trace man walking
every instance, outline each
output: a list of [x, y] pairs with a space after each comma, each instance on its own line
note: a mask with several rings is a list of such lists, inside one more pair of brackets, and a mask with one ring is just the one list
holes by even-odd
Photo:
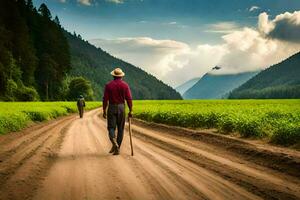
[[85, 104], [85, 101], [83, 95], [80, 95], [77, 101], [77, 106], [79, 113], [81, 119], [83, 116]]
[[[128, 117], [132, 117], [132, 98], [130, 89], [128, 85], [122, 78], [126, 74], [119, 68], [117, 68], [110, 73], [115, 78], [105, 86], [103, 101], [103, 117], [107, 119], [107, 126], [109, 134], [110, 141], [112, 142], [112, 147], [109, 153], [113, 153], [113, 155], [119, 155], [120, 147], [122, 143], [124, 131], [125, 121], [125, 99], [129, 108], [129, 112]], [[117, 127], [117, 136], [116, 138], [115, 131]], [[107, 108], [108, 105], [108, 110]]]

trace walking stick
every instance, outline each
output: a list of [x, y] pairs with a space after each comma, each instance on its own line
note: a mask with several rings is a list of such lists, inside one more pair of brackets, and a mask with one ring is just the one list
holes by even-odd
[[131, 152], [131, 156], [135, 155], [134, 154], [133, 150], [132, 137], [131, 122], [131, 117], [128, 117], [129, 127], [129, 132], [130, 140]]

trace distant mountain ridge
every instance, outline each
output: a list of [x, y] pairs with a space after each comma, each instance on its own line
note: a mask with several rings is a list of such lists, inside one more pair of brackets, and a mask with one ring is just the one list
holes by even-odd
[[261, 72], [233, 91], [228, 97], [233, 99], [240, 98], [260, 98], [264, 99], [269, 98], [276, 98], [274, 99], [283, 98], [300, 98], [300, 51], [298, 53], [277, 64], [270, 67]]
[[196, 78], [194, 78], [176, 87], [175, 90], [177, 91], [182, 95], [189, 89], [199, 80], [201, 79], [198, 77]]
[[238, 87], [245, 82], [258, 73], [259, 72], [244, 72], [246, 73], [234, 74], [223, 74], [225, 75], [207, 73], [195, 84], [183, 94], [183, 98], [186, 99], [217, 99], [226, 98], [229, 93], [234, 89]]
[[182, 99], [181, 95], [171, 87], [162, 82], [152, 75], [146, 72], [139, 68], [113, 56], [99, 48], [92, 45], [89, 42], [82, 40], [80, 36], [71, 34], [65, 31], [65, 35], [68, 41], [70, 47], [71, 57], [71, 69], [70, 76], [82, 76], [91, 81], [97, 101], [102, 99], [103, 91], [105, 84], [109, 81], [113, 79], [110, 73], [115, 67], [121, 67], [126, 74], [124, 80], [130, 85], [132, 94], [134, 99]]

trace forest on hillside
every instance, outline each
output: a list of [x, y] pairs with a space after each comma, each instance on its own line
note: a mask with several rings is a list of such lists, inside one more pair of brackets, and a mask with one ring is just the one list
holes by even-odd
[[134, 99], [182, 99], [181, 95], [171, 87], [162, 82], [152, 75], [146, 72], [141, 69], [111, 55], [100, 48], [97, 48], [81, 38], [81, 36], [75, 33], [71, 34], [68, 32], [64, 32], [67, 38], [70, 46], [71, 58], [71, 64], [72, 68], [70, 72], [70, 76], [81, 76], [91, 81], [91, 82], [96, 99], [102, 99], [103, 91], [105, 84], [112, 79], [110, 72], [117, 66], [122, 68], [126, 75], [125, 74], [124, 80], [130, 85], [132, 94]]
[[33, 5], [32, 0], [20, 0], [16, 1], [0, 1], [0, 84], [0, 95], [1, 99], [9, 101], [18, 101], [47, 100], [56, 100], [60, 99], [62, 94], [59, 92], [66, 74], [71, 69], [69, 47], [66, 39], [63, 34], [58, 17], [53, 18], [47, 6], [43, 3], [37, 10]]
[[279, 99], [296, 98], [300, 98], [300, 52], [285, 60], [266, 69], [255, 76], [235, 90], [233, 90], [229, 96], [229, 98], [234, 99]]
[[71, 34], [62, 27], [57, 16], [53, 17], [50, 11], [45, 4], [41, 4], [38, 9], [33, 6], [32, 0], [22, 0], [6, 1], [0, 1], [0, 100], [5, 101], [33, 101], [40, 100], [44, 101], [67, 100], [75, 100], [79, 94], [83, 94], [88, 100], [101, 100], [104, 87], [106, 83], [112, 79], [110, 72], [116, 67], [122, 67], [126, 74], [125, 80], [130, 84], [134, 99], [181, 99], [181, 95], [172, 88], [153, 76], [134, 66], [110, 55], [99, 48], [97, 48], [82, 39], [80, 35], [75, 33]]

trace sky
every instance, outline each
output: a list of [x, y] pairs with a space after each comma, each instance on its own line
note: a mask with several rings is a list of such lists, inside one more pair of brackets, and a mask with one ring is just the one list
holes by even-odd
[[32, 0], [37, 7], [42, 3], [46, 3], [51, 11], [53, 16], [57, 15], [61, 22], [62, 26], [70, 32], [74, 31], [92, 44], [103, 49], [111, 54], [135, 65], [154, 75], [171, 86], [175, 87], [193, 78], [202, 76], [217, 65], [222, 68], [214, 73], [225, 74], [239, 73], [264, 69], [285, 59], [300, 50], [300, 0]]

